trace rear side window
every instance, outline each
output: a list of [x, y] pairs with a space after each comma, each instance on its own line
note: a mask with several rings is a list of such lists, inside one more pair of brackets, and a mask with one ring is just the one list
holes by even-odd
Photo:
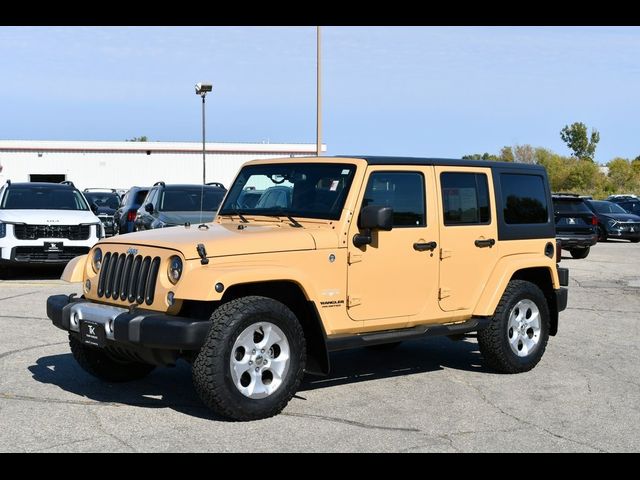
[[554, 209], [554, 213], [586, 213], [590, 214], [591, 212], [585, 204], [582, 199], [553, 199]]
[[370, 205], [393, 207], [394, 213], [393, 227], [412, 227], [425, 226], [425, 192], [423, 175], [417, 172], [375, 172], [370, 175], [363, 201], [362, 207]]
[[547, 198], [543, 179], [540, 175], [510, 174], [502, 173], [500, 176], [504, 219], [507, 224], [525, 224], [546, 223], [548, 220], [548, 211]]
[[487, 175], [477, 173], [460, 173], [446, 172], [440, 174], [440, 179], [442, 195], [444, 224], [448, 226], [482, 224], [490, 224], [490, 208]]

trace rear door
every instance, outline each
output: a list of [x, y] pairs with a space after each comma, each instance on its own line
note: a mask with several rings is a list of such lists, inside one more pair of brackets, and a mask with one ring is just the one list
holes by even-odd
[[476, 304], [497, 260], [497, 222], [495, 212], [493, 184], [491, 170], [487, 168], [473, 167], [444, 167], [436, 167], [436, 179], [440, 187], [440, 237], [441, 241], [440, 258], [439, 305], [443, 311], [467, 310], [473, 308]]

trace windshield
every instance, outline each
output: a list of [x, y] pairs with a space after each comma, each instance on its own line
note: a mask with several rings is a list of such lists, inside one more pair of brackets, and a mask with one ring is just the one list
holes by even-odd
[[89, 202], [94, 203], [99, 207], [105, 207], [111, 209], [118, 209], [120, 202], [118, 195], [114, 193], [105, 193], [89, 192], [84, 194]]
[[[200, 211], [201, 207], [201, 196], [202, 188], [172, 188], [164, 188], [161, 194], [158, 211]], [[216, 188], [204, 187], [204, 198], [202, 204], [202, 211], [217, 211], [226, 191]]]
[[353, 164], [288, 163], [281, 164], [252, 165], [243, 168], [234, 182], [220, 211], [221, 215], [244, 214], [288, 216], [339, 220], [356, 168]]
[[89, 210], [88, 206], [79, 191], [70, 188], [66, 188], [43, 186], [12, 186], [7, 191], [0, 205], [0, 209], [26, 209], [61, 210]]
[[595, 209], [597, 213], [607, 214], [608, 213], [624, 213], [622, 214], [628, 213], [618, 205], [614, 203], [606, 201], [594, 201], [590, 203]]

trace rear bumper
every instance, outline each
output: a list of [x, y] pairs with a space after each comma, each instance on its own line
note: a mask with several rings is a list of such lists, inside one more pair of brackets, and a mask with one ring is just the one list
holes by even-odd
[[47, 298], [47, 315], [55, 326], [66, 331], [80, 333], [79, 321], [86, 320], [100, 324], [104, 329], [107, 343], [129, 344], [143, 347], [173, 350], [199, 350], [203, 345], [212, 322], [164, 314], [152, 311], [140, 309], [127, 310], [123, 308], [94, 303], [84, 299], [72, 298], [66, 295], [54, 295]]
[[596, 244], [598, 238], [596, 233], [588, 235], [564, 235], [560, 234], [556, 235], [556, 239], [561, 242], [561, 248], [565, 249], [574, 248], [584, 248], [592, 246]]

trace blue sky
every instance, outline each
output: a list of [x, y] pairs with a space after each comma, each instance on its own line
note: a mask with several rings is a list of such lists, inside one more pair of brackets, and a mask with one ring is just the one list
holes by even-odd
[[[580, 120], [601, 133], [595, 160], [603, 164], [616, 156], [632, 158], [640, 155], [640, 27], [322, 27], [324, 136], [330, 154], [365, 154], [458, 157], [468, 153], [497, 152], [503, 145], [530, 144], [569, 154], [558, 133], [564, 125]], [[0, 139], [73, 140], [122, 140], [143, 134], [157, 141], [200, 141], [200, 102], [192, 87], [197, 81], [212, 81], [215, 90], [207, 97], [207, 140], [233, 142], [315, 142], [315, 27], [0, 27]]]

